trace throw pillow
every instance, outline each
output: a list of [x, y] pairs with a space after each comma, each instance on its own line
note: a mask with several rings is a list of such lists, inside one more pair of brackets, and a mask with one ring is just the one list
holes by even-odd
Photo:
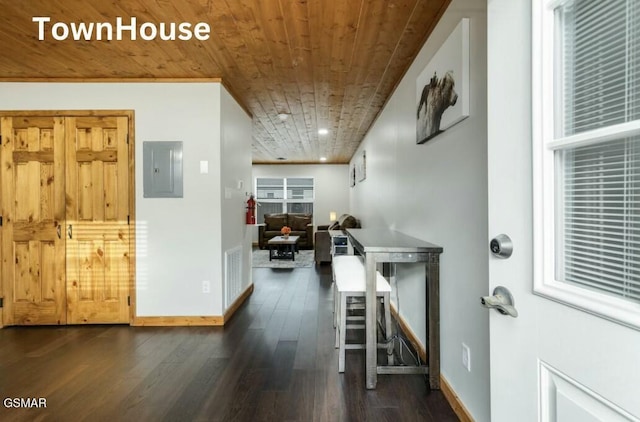
[[353, 228], [357, 227], [357, 221], [355, 217], [351, 215], [347, 214], [341, 216], [339, 220], [341, 228], [342, 229]]
[[265, 215], [265, 219], [264, 219], [266, 226], [266, 231], [279, 231], [282, 227], [286, 225], [286, 217], [281, 215], [275, 215], [269, 216]]
[[290, 215], [289, 218], [289, 223], [291, 224], [291, 228], [296, 231], [305, 231], [307, 226], [307, 225], [311, 223], [311, 219], [310, 217], [302, 216], [296, 216]]

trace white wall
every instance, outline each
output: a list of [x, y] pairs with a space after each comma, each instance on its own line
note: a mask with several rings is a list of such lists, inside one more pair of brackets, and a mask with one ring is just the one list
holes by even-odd
[[[222, 195], [222, 218], [219, 223], [222, 239], [221, 261], [223, 265], [219, 268], [219, 281], [222, 282], [224, 275], [224, 252], [239, 246], [243, 247], [242, 270], [243, 279], [242, 292], [251, 284], [251, 245], [254, 227], [246, 225], [245, 219], [246, 193], [252, 190], [252, 161], [251, 153], [252, 131], [252, 119], [238, 104], [228, 92], [222, 86], [221, 105], [222, 143], [221, 183]], [[212, 286], [213, 291], [225, 291], [221, 283], [220, 286]], [[223, 307], [223, 297], [220, 297], [220, 306]]]
[[[389, 227], [444, 247], [440, 269], [441, 321], [441, 371], [477, 421], [489, 420], [489, 330], [488, 313], [479, 304], [479, 296], [487, 294], [488, 276], [487, 245], [487, 156], [486, 59], [486, 3], [473, 0], [453, 0], [449, 7], [371, 129], [354, 157], [364, 149], [367, 160], [367, 178], [350, 191], [351, 212], [360, 217], [365, 228]], [[424, 144], [415, 145], [416, 80], [429, 61], [464, 16], [470, 18], [470, 117]], [[398, 289], [400, 314], [425, 344], [425, 292], [424, 269], [420, 266], [398, 265]], [[464, 341], [471, 348], [471, 373], [461, 365], [461, 345]]]
[[[255, 179], [261, 177], [313, 177], [315, 181], [314, 225], [328, 225], [330, 212], [335, 211], [338, 217], [342, 214], [350, 212], [349, 201], [349, 191], [348, 166], [331, 164], [281, 165], [253, 165], [253, 184], [255, 184]], [[259, 206], [256, 213], [260, 213]], [[255, 238], [257, 242], [257, 229]]]
[[[1, 83], [0, 88], [0, 110], [73, 110], [96, 109], [135, 109], [135, 126], [137, 254], [137, 316], [222, 316], [221, 291], [212, 287], [221, 285], [222, 245], [220, 224], [222, 220], [221, 145], [221, 85], [216, 83]], [[142, 155], [143, 141], [182, 141], [184, 150], [184, 197], [179, 199], [143, 198]], [[201, 160], [209, 161], [210, 173], [200, 174], [199, 164]], [[203, 294], [202, 280], [212, 281], [211, 293]], [[236, 220], [229, 222], [229, 230], [240, 225]]]

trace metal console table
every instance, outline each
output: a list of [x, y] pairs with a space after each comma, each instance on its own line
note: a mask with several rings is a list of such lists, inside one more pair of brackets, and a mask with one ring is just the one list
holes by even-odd
[[[429, 384], [430, 389], [440, 389], [440, 332], [439, 325], [440, 321], [439, 304], [439, 257], [443, 250], [442, 247], [417, 239], [396, 231], [376, 229], [347, 229], [346, 231], [354, 248], [365, 258], [366, 286], [366, 389], [376, 389], [377, 379], [377, 374], [428, 374]], [[426, 311], [427, 331], [427, 355], [428, 365], [419, 367], [377, 366], [376, 293], [376, 264], [381, 263], [414, 263], [416, 262], [426, 262], [426, 281], [427, 285], [426, 294], [427, 307]]]

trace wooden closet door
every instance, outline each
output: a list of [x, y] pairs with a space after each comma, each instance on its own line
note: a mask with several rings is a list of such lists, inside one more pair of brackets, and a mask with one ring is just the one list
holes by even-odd
[[128, 117], [101, 117], [67, 117], [66, 122], [66, 201], [67, 283], [67, 319], [69, 324], [100, 323], [129, 323], [128, 298], [130, 278], [129, 251], [130, 244], [129, 207]]
[[2, 242], [2, 278], [4, 298], [3, 321], [4, 325], [66, 324], [65, 301], [65, 239], [62, 231], [65, 224], [64, 163], [64, 119], [56, 117], [1, 117], [2, 143], [0, 153], [3, 231]]

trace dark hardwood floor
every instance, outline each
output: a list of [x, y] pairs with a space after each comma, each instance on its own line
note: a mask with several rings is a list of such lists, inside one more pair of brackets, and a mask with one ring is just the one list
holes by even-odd
[[[255, 292], [225, 327], [170, 327], [164, 328], [116, 326], [8, 327], [0, 331], [0, 421], [33, 421], [44, 420], [67, 421], [448, 421], [458, 420], [440, 391], [428, 392], [422, 376], [380, 375], [377, 390], [366, 390], [364, 378], [364, 350], [347, 351], [346, 372], [340, 375], [337, 370], [338, 353], [334, 346], [332, 315], [333, 296], [329, 266], [288, 270], [254, 269]], [[46, 398], [46, 408], [18, 409], [5, 407], [5, 398]]]

